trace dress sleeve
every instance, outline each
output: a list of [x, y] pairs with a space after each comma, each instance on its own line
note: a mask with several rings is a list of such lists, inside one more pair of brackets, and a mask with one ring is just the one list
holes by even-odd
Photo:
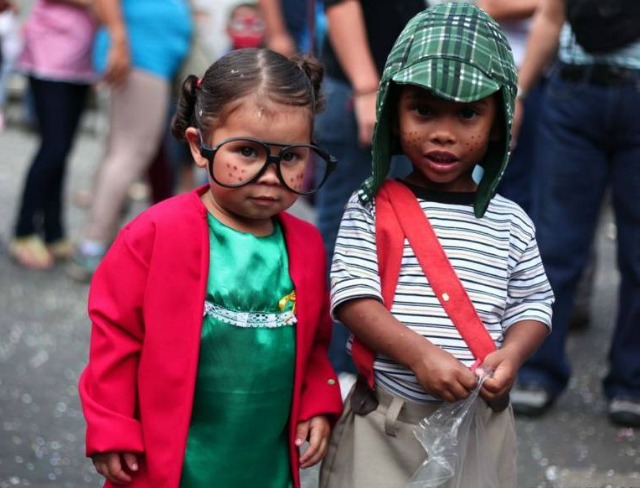
[[144, 446], [141, 424], [137, 416], [137, 373], [144, 332], [143, 303], [148, 267], [144, 257], [145, 239], [134, 239], [127, 228], [121, 232], [95, 273], [90, 289], [88, 310], [92, 326], [88, 364], [81, 377], [79, 386], [81, 402], [87, 423], [86, 442], [87, 455], [111, 451], [144, 452]]

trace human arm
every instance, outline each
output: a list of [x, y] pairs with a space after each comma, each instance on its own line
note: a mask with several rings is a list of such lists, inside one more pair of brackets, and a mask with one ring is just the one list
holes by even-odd
[[474, 374], [456, 358], [432, 343], [400, 322], [377, 300], [370, 298], [348, 300], [335, 309], [336, 317], [360, 340], [371, 349], [392, 359], [414, 372], [419, 383], [426, 392], [451, 402], [466, 398], [477, 382]]
[[267, 47], [283, 55], [288, 56], [295, 54], [296, 50], [296, 46], [292, 37], [289, 33], [283, 16], [282, 9], [281, 0], [259, 0], [260, 8], [264, 17], [266, 29], [266, 37]]
[[540, 5], [535, 12], [529, 33], [525, 55], [518, 72], [518, 89], [519, 93], [516, 102], [515, 112], [512, 133], [515, 140], [519, 132], [524, 112], [523, 101], [527, 93], [533, 88], [545, 69], [555, 57], [558, 48], [560, 32], [565, 19], [563, 0], [541, 0]]
[[139, 467], [136, 453], [122, 452], [124, 453], [115, 452], [110, 452], [108, 453], [102, 453], [92, 456], [92, 460], [96, 471], [114, 484], [127, 484], [133, 480], [129, 473], [135, 473]]
[[518, 371], [527, 358], [535, 352], [551, 329], [552, 319], [553, 292], [545, 272], [535, 237], [535, 230], [531, 221], [521, 209], [514, 218], [510, 239], [509, 262], [507, 288], [507, 298], [502, 318], [504, 330], [504, 338], [500, 349], [487, 356], [484, 363], [494, 369], [494, 376], [485, 382], [482, 392], [486, 400], [495, 399], [506, 395], [513, 385]]
[[476, 5], [484, 10], [498, 22], [527, 19], [533, 15], [541, 0], [476, 0]]
[[119, 0], [95, 0], [94, 5], [97, 17], [106, 28], [109, 34], [110, 44], [105, 71], [103, 75], [104, 82], [116, 87], [121, 86], [125, 81], [131, 67], [131, 60], [127, 32]]
[[353, 89], [354, 110], [358, 126], [358, 136], [360, 144], [366, 146], [371, 145], [376, 117], [376, 99], [379, 82], [379, 75], [368, 43], [366, 27], [360, 2], [356, 0], [344, 0], [326, 7], [328, 34], [331, 44], [342, 69], [347, 77]]
[[143, 307], [147, 278], [147, 260], [141, 256], [149, 255], [153, 242], [146, 239], [129, 239], [128, 227], [119, 235], [95, 273], [89, 293], [89, 315], [92, 325], [88, 364], [82, 374], [79, 386], [80, 397], [87, 424], [86, 437], [86, 451], [88, 456], [112, 452], [130, 452], [141, 453], [145, 451], [141, 420], [136, 417], [138, 386], [137, 380], [139, 363], [144, 338]]
[[501, 348], [488, 355], [481, 366], [493, 369], [493, 375], [484, 382], [480, 393], [483, 398], [489, 402], [503, 398], [508, 395], [516, 379], [517, 373], [526, 359], [530, 357], [541, 344], [548, 333], [549, 329], [544, 323], [532, 320], [526, 320], [513, 324], [507, 331]]

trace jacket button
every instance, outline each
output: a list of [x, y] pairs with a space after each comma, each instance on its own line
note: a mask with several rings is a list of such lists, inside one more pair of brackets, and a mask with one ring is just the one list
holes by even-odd
[[448, 302], [450, 298], [448, 292], [447, 294], [446, 292], [442, 294], [442, 300], [446, 302]]
[[331, 385], [332, 386], [336, 384], [336, 381], [334, 379], [330, 379], [327, 381], [328, 385]]

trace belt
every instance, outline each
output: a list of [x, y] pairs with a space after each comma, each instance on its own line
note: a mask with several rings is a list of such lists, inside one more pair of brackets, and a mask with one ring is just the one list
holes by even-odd
[[615, 85], [629, 83], [634, 81], [640, 77], [640, 70], [626, 68], [603, 64], [582, 65], [562, 64], [559, 68], [559, 76], [563, 81], [580, 82], [585, 82], [597, 85]]
[[640, 70], [619, 67], [606, 64], [587, 64], [583, 65], [577, 64], [561, 64], [559, 70], [559, 75], [562, 80], [575, 82], [582, 81], [596, 85], [619, 85], [633, 82], [640, 77]]

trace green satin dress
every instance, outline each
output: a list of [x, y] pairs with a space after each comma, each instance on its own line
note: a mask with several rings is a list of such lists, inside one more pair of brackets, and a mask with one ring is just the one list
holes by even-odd
[[295, 358], [295, 295], [289, 273], [287, 252], [281, 228], [277, 224], [273, 235], [258, 237], [229, 228], [209, 215], [211, 261], [194, 401], [181, 482], [181, 488], [287, 488], [292, 486], [288, 447], [288, 422], [292, 395]]

